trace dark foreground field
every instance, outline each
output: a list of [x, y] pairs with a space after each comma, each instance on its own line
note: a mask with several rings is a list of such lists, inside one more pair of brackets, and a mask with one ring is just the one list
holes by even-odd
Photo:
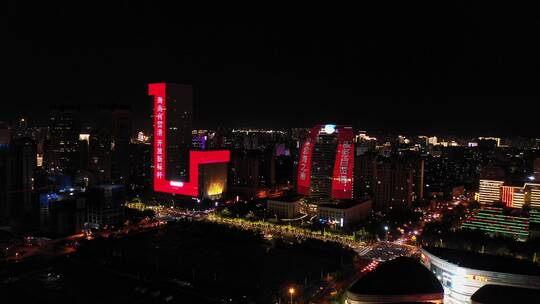
[[312, 240], [300, 242], [293, 240], [285, 241], [278, 238], [268, 242], [260, 234], [210, 223], [186, 221], [169, 225], [160, 230], [119, 239], [97, 239], [81, 244], [77, 253], [67, 258], [58, 258], [54, 260], [34, 260], [0, 266], [0, 293], [4, 303], [158, 303], [274, 303], [280, 297], [287, 299], [286, 289], [294, 285], [300, 298], [324, 283], [325, 278], [351, 264], [353, 253], [337, 244]]

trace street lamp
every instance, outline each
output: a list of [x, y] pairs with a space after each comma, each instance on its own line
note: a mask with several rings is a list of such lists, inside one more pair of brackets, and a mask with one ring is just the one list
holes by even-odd
[[385, 234], [386, 241], [388, 241], [388, 233], [389, 227], [386, 225], [384, 226]]
[[295, 292], [295, 289], [291, 287], [290, 289], [289, 287], [289, 291], [288, 289], [290, 296], [290, 304], [294, 303], [293, 302], [293, 296]]

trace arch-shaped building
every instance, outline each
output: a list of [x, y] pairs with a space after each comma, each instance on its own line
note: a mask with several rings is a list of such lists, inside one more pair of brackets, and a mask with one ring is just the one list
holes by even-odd
[[437, 278], [441, 283], [445, 292], [445, 301], [448, 303], [471, 303], [471, 296], [478, 290], [485, 285], [490, 284], [537, 289], [540, 289], [540, 268], [537, 264], [527, 261], [507, 257], [484, 254], [474, 252], [437, 247], [423, 247], [421, 255], [421, 261]]
[[443, 303], [444, 294], [443, 289], [436, 277], [416, 260], [408, 257], [399, 257], [382, 264], [377, 268], [360, 279], [351, 286], [347, 292], [345, 304], [389, 303]]

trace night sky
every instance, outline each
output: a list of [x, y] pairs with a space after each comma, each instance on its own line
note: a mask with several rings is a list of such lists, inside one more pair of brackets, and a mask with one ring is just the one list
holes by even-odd
[[107, 1], [105, 6], [92, 1], [55, 7], [50, 0], [43, 4], [8, 1], [0, 15], [0, 32], [3, 42], [0, 50], [1, 70], [5, 78], [1, 85], [3, 109], [0, 113], [0, 120], [15, 121], [17, 117], [26, 116], [37, 124], [45, 122], [48, 106], [52, 104], [80, 104], [90, 122], [94, 105], [106, 103], [132, 104], [136, 129], [148, 127], [149, 101], [146, 95], [147, 83], [163, 81], [194, 84], [196, 124], [200, 127], [231, 126], [276, 127], [310, 126], [320, 122], [347, 123], [361, 129], [378, 132], [478, 135], [514, 135], [539, 136], [538, 111], [534, 108], [538, 101], [540, 54], [538, 43], [540, 24], [537, 11], [526, 7], [489, 7], [484, 5], [456, 4], [451, 7], [394, 7], [388, 3], [380, 7], [357, 7], [312, 14], [307, 12], [265, 16], [262, 10], [251, 11], [249, 20], [224, 12], [221, 19], [187, 8], [168, 7], [145, 1]]

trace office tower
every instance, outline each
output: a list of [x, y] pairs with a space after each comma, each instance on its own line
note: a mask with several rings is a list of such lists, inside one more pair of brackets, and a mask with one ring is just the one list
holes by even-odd
[[130, 186], [128, 191], [139, 193], [144, 192], [147, 190], [151, 189], [152, 165], [152, 145], [142, 142], [136, 142], [130, 144], [130, 150], [129, 159], [130, 163], [129, 167], [130, 171], [130, 176], [129, 180]]
[[260, 166], [259, 175], [259, 183], [260, 185], [269, 187], [275, 185], [276, 181], [276, 159], [275, 155], [272, 150], [269, 149], [264, 151], [259, 152], [259, 168]]
[[311, 154], [312, 165], [310, 189], [310, 197], [331, 197], [331, 190], [334, 164], [336, 156], [336, 152], [338, 144], [338, 139], [334, 128], [329, 128], [330, 131], [324, 130], [322, 132], [318, 131], [315, 139], [316, 144], [314, 145], [312, 155]]
[[351, 199], [353, 196], [353, 178], [354, 156], [353, 133], [352, 127], [331, 125], [319, 125], [312, 128], [310, 135], [304, 143], [300, 151], [298, 167], [298, 178], [297, 185], [298, 193], [304, 195], [317, 199], [327, 198], [340, 199]]
[[0, 122], [0, 147], [9, 145], [11, 142], [11, 132], [10, 128], [8, 124], [4, 122]]
[[363, 155], [365, 153], [375, 151], [377, 143], [377, 138], [368, 136], [366, 132], [367, 131], [360, 131], [356, 137], [356, 155], [359, 156]]
[[8, 150], [8, 145], [4, 146], [0, 146], [0, 223], [5, 222], [9, 216], [10, 212], [10, 198], [9, 194], [11, 189], [11, 165], [10, 154]]
[[80, 166], [81, 170], [88, 170], [90, 162], [90, 140], [91, 134], [81, 133], [79, 136], [79, 150]]
[[52, 173], [61, 173], [74, 174], [78, 169], [79, 162], [78, 158], [79, 148], [80, 118], [79, 108], [70, 106], [54, 106], [50, 108], [49, 129], [49, 141], [46, 158], [47, 169]]
[[411, 168], [413, 169], [413, 200], [422, 200], [424, 197], [424, 174], [425, 160], [420, 157], [415, 155], [416, 156], [411, 156], [410, 161]]
[[[174, 194], [178, 194], [196, 197], [208, 192], [205, 188], [208, 183], [200, 177], [200, 170], [202, 165], [229, 162], [230, 154], [228, 150], [219, 150], [207, 151], [191, 150], [192, 132], [192, 91], [191, 86], [161, 83], [149, 84], [149, 95], [153, 96], [154, 140], [154, 191]], [[226, 184], [226, 175], [222, 184]], [[203, 176], [211, 176], [207, 174]]]
[[533, 175], [535, 179], [536, 180], [540, 181], [540, 158], [535, 158], [533, 162], [533, 171], [534, 175]]
[[294, 164], [293, 159], [291, 155], [283, 155], [275, 157], [275, 175], [276, 183], [279, 184], [285, 185], [285, 184], [289, 185], [289, 184], [293, 183], [293, 179], [294, 173]]
[[374, 174], [374, 183], [373, 188], [375, 203], [376, 210], [383, 210], [392, 207], [410, 207], [414, 193], [413, 189], [414, 181], [413, 183], [414, 170], [408, 161], [402, 158], [392, 157], [394, 158], [386, 158], [383, 160], [378, 162]]
[[192, 120], [193, 115], [192, 106], [193, 102], [192, 97], [192, 87], [189, 85], [167, 84], [167, 96], [165, 102], [165, 107], [167, 112], [166, 121], [166, 135], [167, 139], [166, 152], [166, 163], [167, 168], [166, 177], [171, 180], [185, 180], [188, 178], [189, 158], [189, 152], [191, 148], [192, 136]]
[[129, 176], [129, 146], [131, 133], [132, 117], [130, 106], [114, 105], [103, 105], [99, 106], [95, 129], [92, 133], [90, 139], [90, 169], [94, 176], [94, 182], [99, 183], [126, 183]]
[[98, 228], [101, 228], [105, 226], [117, 225], [121, 223], [123, 216], [123, 205], [125, 202], [125, 189], [124, 185], [99, 185], [90, 187], [87, 191], [87, 221], [90, 226]]
[[265, 150], [267, 151], [252, 150], [248, 151], [241, 149], [232, 151], [231, 160], [231, 164], [229, 172], [231, 190], [242, 193], [253, 195], [260, 187], [270, 187], [274, 185], [276, 180], [276, 158], [273, 153], [273, 151]]
[[259, 184], [259, 162], [255, 153], [241, 150], [234, 150], [231, 154], [230, 179], [230, 184], [234, 190], [247, 193], [254, 193]]
[[377, 154], [375, 151], [372, 151], [361, 154], [357, 153], [355, 156], [355, 163], [354, 170], [355, 174], [354, 179], [354, 193], [357, 198], [362, 198], [367, 196], [371, 196], [373, 193], [374, 176], [376, 168], [377, 158]]
[[17, 124], [13, 129], [13, 138], [33, 138], [33, 130], [29, 127], [28, 120], [27, 118], [20, 118], [17, 123]]
[[34, 186], [34, 171], [36, 168], [36, 146], [34, 142], [27, 138], [21, 138], [13, 141], [10, 145], [0, 148], [0, 217], [11, 220], [23, 218], [32, 211], [32, 193]]

